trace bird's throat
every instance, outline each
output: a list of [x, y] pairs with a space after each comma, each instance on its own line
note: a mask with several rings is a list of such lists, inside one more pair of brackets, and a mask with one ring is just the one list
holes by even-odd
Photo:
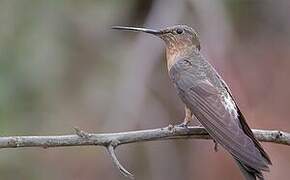
[[169, 72], [170, 70], [174, 64], [178, 62], [178, 61], [183, 59], [189, 56], [192, 56], [192, 54], [197, 54], [199, 53], [199, 49], [197, 47], [193, 46], [181, 47], [177, 47], [171, 46], [166, 48], [166, 52], [167, 66]]
[[178, 57], [180, 57], [180, 51], [177, 50], [177, 49], [170, 47], [172, 48], [166, 48], [166, 54], [167, 64], [168, 72], [169, 72], [172, 66], [180, 59], [182, 59]]
[[167, 66], [168, 72], [169, 72], [172, 66], [177, 62], [177, 58], [174, 56], [170, 55], [166, 55], [167, 61]]

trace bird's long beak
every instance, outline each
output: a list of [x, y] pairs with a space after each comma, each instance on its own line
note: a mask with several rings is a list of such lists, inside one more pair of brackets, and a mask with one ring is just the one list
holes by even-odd
[[161, 33], [161, 31], [160, 30], [156, 30], [144, 28], [131, 27], [119, 26], [112, 26], [112, 29], [123, 30], [128, 31], [132, 31], [143, 32], [155, 35], [160, 35]]

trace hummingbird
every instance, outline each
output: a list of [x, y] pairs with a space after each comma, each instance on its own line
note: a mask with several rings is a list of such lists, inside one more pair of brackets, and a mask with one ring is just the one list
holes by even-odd
[[185, 105], [185, 117], [181, 126], [186, 127], [195, 117], [209, 134], [215, 142], [219, 144], [232, 155], [246, 180], [264, 179], [262, 171], [269, 171], [269, 165], [272, 164], [269, 156], [255, 137], [253, 133], [236, 103], [228, 86], [215, 69], [206, 59], [201, 53], [200, 41], [197, 32], [192, 28], [186, 25], [177, 25], [158, 30], [134, 27], [116, 26], [111, 27], [114, 29], [149, 33], [161, 39], [165, 42], [166, 50], [167, 67], [169, 76], [179, 96]]

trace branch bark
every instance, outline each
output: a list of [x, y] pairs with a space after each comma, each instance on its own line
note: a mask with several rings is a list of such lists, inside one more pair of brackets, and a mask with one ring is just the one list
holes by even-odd
[[[90, 146], [88, 145], [102, 146], [106, 147], [114, 163], [118, 168], [122, 174], [130, 178], [133, 178], [133, 175], [129, 172], [121, 165], [116, 156], [114, 151], [117, 146], [124, 144], [148, 141], [152, 141], [174, 139], [211, 139], [210, 137], [204, 128], [196, 126], [187, 127], [187, 128], [180, 127], [176, 127], [169, 125], [168, 127], [153, 129], [134, 131], [123, 132], [115, 133], [97, 133], [99, 134], [85, 132], [75, 127], [76, 134], [69, 135], [49, 136], [22, 136], [0, 137], [0, 148], [9, 148], [32, 147], [40, 147], [44, 148], [53, 147], [76, 146]], [[259, 141], [266, 142], [270, 142], [279, 144], [290, 145], [290, 133], [285, 132], [277, 130], [265, 130], [253, 129], [254, 134]]]

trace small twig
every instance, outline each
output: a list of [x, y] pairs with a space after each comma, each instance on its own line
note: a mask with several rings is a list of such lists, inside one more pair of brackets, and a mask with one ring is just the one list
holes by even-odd
[[117, 158], [114, 150], [116, 148], [111, 144], [106, 147], [108, 152], [111, 157], [113, 162], [119, 170], [125, 177], [129, 177], [130, 179], [134, 179], [134, 178], [133, 174], [132, 174], [124, 168]]

